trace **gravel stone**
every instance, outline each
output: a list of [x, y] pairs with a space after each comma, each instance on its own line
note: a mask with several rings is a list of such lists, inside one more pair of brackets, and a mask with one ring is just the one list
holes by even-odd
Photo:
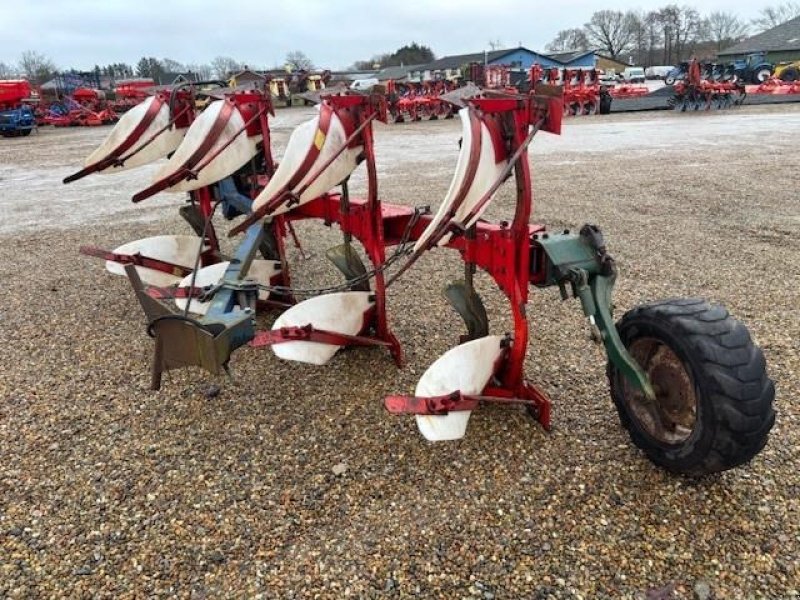
[[703, 580], [699, 580], [695, 582], [693, 588], [694, 596], [695, 600], [710, 600], [712, 597], [712, 592], [711, 587], [708, 582]]

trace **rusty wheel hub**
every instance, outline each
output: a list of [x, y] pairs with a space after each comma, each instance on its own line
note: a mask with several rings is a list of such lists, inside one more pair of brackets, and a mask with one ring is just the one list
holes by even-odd
[[625, 382], [624, 391], [634, 417], [650, 436], [664, 444], [678, 444], [688, 439], [694, 430], [697, 417], [697, 398], [693, 380], [685, 365], [672, 349], [659, 340], [652, 338], [641, 338], [634, 341], [629, 350], [631, 354], [648, 376], [656, 393], [656, 401], [650, 401], [640, 392], [635, 390]]

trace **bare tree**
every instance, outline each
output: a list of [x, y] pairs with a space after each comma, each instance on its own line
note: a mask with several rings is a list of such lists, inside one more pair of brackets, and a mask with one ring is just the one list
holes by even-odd
[[241, 64], [233, 58], [224, 56], [217, 56], [212, 60], [210, 65], [214, 72], [214, 76], [223, 79], [227, 79], [232, 74], [241, 69]]
[[572, 50], [584, 51], [589, 49], [589, 42], [584, 30], [579, 28], [574, 28], [559, 31], [555, 38], [545, 46], [546, 50], [553, 52], [562, 52]]
[[771, 6], [761, 9], [760, 16], [752, 21], [753, 26], [758, 32], [772, 28], [796, 17], [800, 16], [800, 4], [793, 2], [787, 2], [782, 4]]
[[304, 70], [308, 71], [314, 68], [313, 62], [311, 60], [306, 54], [299, 50], [291, 51], [286, 55], [285, 62], [287, 70], [293, 71]]
[[500, 39], [495, 39], [493, 40], [489, 40], [487, 44], [491, 52], [502, 48], [502, 43]]
[[634, 36], [632, 24], [633, 20], [632, 14], [609, 10], [602, 10], [594, 13], [589, 21], [585, 26], [589, 42], [601, 48], [613, 58], [617, 58], [621, 53], [628, 49], [633, 41]]
[[643, 26], [647, 40], [647, 47], [646, 56], [640, 58], [640, 62], [643, 62], [651, 66], [656, 63], [655, 53], [658, 46], [661, 31], [659, 13], [655, 11], [648, 12], [643, 20]]
[[163, 58], [160, 62], [166, 72], [175, 73], [181, 73], [187, 70], [184, 64], [172, 59], [168, 58]]
[[693, 53], [694, 44], [698, 41], [703, 39], [707, 39], [708, 33], [706, 30], [707, 26], [707, 22], [701, 18], [699, 12], [694, 8], [687, 6], [676, 7], [674, 24], [675, 40], [675, 48], [678, 60], [684, 58], [688, 58], [688, 55]]
[[13, 78], [16, 74], [15, 69], [10, 65], [0, 61], [0, 79], [9, 79]]
[[721, 50], [724, 45], [728, 45], [734, 43], [739, 40], [747, 34], [748, 28], [747, 24], [741, 21], [736, 14], [720, 11], [710, 13], [707, 19], [709, 31], [711, 38], [716, 44], [717, 50]]
[[55, 65], [51, 59], [41, 53], [31, 50], [27, 50], [22, 53], [19, 63], [19, 69], [24, 76], [30, 80], [37, 83], [41, 83], [47, 80], [55, 73], [56, 69]]
[[638, 65], [648, 63], [648, 42], [647, 19], [647, 14], [642, 11], [641, 12], [631, 11], [628, 16], [632, 33], [632, 40], [631, 44], [633, 57], [632, 62]]
[[196, 64], [192, 63], [186, 65], [186, 69], [191, 72], [196, 73], [201, 80], [210, 80], [214, 75], [214, 71], [213, 67], [209, 64]]

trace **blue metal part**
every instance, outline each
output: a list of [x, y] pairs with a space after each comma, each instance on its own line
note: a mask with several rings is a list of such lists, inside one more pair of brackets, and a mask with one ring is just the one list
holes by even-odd
[[229, 343], [231, 351], [249, 342], [255, 335], [254, 311], [242, 310], [233, 311], [236, 305], [246, 305], [251, 302], [254, 306], [258, 291], [257, 287], [244, 281], [253, 259], [264, 237], [264, 224], [260, 222], [254, 224], [247, 230], [244, 238], [235, 251], [221, 283], [221, 287], [215, 294], [206, 315], [198, 321], [205, 326], [223, 326], [227, 329], [235, 329]]
[[225, 218], [229, 220], [241, 215], [248, 214], [252, 211], [252, 199], [240, 193], [237, 189], [232, 177], [227, 177], [217, 183], [217, 187], [221, 204], [222, 213]]
[[22, 135], [28, 135], [35, 125], [35, 117], [32, 108], [25, 106], [13, 109], [0, 111], [0, 135], [7, 137]]

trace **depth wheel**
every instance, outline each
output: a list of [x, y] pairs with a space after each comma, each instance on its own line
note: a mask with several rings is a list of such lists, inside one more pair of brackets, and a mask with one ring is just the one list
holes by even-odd
[[776, 417], [773, 408], [774, 384], [768, 377], [763, 353], [752, 341], [745, 326], [730, 316], [724, 307], [710, 304], [700, 299], [671, 299], [638, 307], [626, 313], [617, 325], [622, 341], [650, 379], [656, 393], [656, 402], [649, 402], [610, 362], [607, 369], [612, 397], [623, 425], [629, 432], [632, 440], [655, 463], [675, 473], [698, 476], [726, 470], [748, 462], [764, 447]]

